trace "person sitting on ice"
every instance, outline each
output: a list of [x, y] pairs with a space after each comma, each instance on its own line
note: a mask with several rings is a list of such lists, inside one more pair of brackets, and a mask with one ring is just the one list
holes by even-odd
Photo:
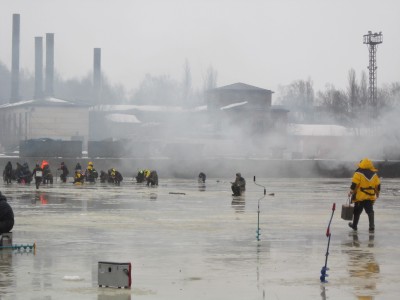
[[101, 183], [105, 183], [109, 181], [109, 177], [108, 173], [104, 172], [106, 171], [101, 170], [100, 173], [100, 177], [99, 175], [100, 181]]
[[146, 169], [142, 169], [140, 170], [139, 170], [136, 177], [135, 178], [137, 183], [141, 183], [145, 181], [146, 177], [150, 175], [150, 170]]
[[0, 193], [0, 244], [1, 246], [2, 235], [3, 233], [7, 233], [11, 231], [14, 225], [14, 215], [13, 211], [11, 207], [7, 201], [6, 197]]
[[206, 174], [202, 172], [200, 172], [198, 176], [198, 182], [205, 183], [206, 179]]
[[74, 177], [73, 185], [74, 184], [83, 184], [84, 182], [84, 177], [85, 179], [84, 175], [81, 170], [75, 170]]
[[151, 170], [149, 174], [146, 178], [147, 184], [147, 186], [152, 185], [150, 186], [158, 185], [158, 175], [156, 171], [155, 170]]
[[232, 196], [241, 196], [245, 190], [246, 183], [245, 179], [241, 176], [241, 173], [236, 173], [236, 177], [235, 181], [230, 184], [232, 184], [231, 188], [233, 192]]
[[118, 171], [114, 168], [108, 170], [108, 179], [110, 183], [115, 183], [113, 184], [119, 185], [123, 178], [120, 172]]

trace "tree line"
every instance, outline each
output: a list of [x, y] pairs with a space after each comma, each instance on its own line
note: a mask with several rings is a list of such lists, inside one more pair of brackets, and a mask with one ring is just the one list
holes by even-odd
[[391, 111], [398, 109], [398, 103], [400, 103], [400, 82], [386, 84], [378, 88], [376, 103], [372, 103], [369, 93], [368, 82], [366, 73], [362, 72], [359, 80], [358, 80], [354, 69], [349, 69], [348, 74], [347, 86], [344, 90], [335, 88], [333, 84], [327, 84], [325, 90], [314, 92], [313, 83], [311, 79], [294, 81], [290, 84], [279, 87], [279, 96], [276, 103], [282, 105], [289, 110], [289, 121], [293, 123], [302, 123], [335, 124], [350, 127], [369, 127], [371, 122], [378, 120]]

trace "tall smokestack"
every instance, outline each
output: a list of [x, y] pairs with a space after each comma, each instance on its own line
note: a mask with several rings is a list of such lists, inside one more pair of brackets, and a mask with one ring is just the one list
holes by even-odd
[[54, 86], [53, 88], [54, 82], [54, 33], [46, 33], [46, 69], [45, 90], [45, 96], [48, 97], [53, 97], [54, 95]]
[[13, 103], [19, 101], [19, 66], [20, 44], [20, 14], [13, 14], [12, 33], [12, 55], [11, 78], [11, 93], [10, 102]]
[[42, 99], [44, 95], [43, 94], [43, 38], [41, 37], [35, 37], [35, 91], [34, 98], [37, 99]]
[[96, 105], [100, 102], [101, 94], [101, 48], [94, 48], [94, 52], [93, 71], [93, 89], [94, 101]]

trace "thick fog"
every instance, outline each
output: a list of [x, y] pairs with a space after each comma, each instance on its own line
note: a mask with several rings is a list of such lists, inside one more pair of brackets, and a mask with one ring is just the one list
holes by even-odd
[[[144, 2], [114, 1], [112, 5], [105, 1], [68, 2], [38, 1], [33, 9], [31, 1], [4, 1], [0, 14], [5, 25], [0, 30], [0, 102], [4, 104], [9, 102], [11, 75], [11, 35], [12, 13], [21, 14], [19, 100], [32, 99], [35, 90], [33, 37], [55, 32], [55, 60], [54, 97], [88, 106], [90, 117], [89, 140], [120, 140], [122, 156], [146, 160], [138, 167], [156, 168], [162, 164], [168, 169], [177, 164], [180, 170], [188, 169], [218, 172], [222, 167], [233, 174], [243, 168], [250, 170], [261, 166], [257, 162], [265, 160], [335, 160], [348, 161], [351, 167], [364, 156], [377, 160], [399, 160], [398, 116], [399, 80], [396, 66], [400, 66], [397, 16], [398, 4], [390, 1], [374, 7], [367, 1], [324, 3], [312, 0], [300, 4], [293, 1], [255, 1], [251, 5], [244, 1], [229, 2], [225, 1], [148, 1]], [[273, 91], [272, 106], [264, 108], [262, 122], [257, 122], [252, 112], [251, 99], [246, 98], [226, 104], [211, 103], [209, 90], [238, 82]], [[370, 30], [383, 31], [384, 41], [377, 50], [378, 80], [378, 106], [370, 110], [367, 85], [368, 50], [361, 37]], [[93, 71], [93, 50], [96, 46], [101, 48], [101, 88], [94, 92]], [[286, 111], [286, 115], [278, 117], [277, 110]], [[313, 126], [312, 133], [308, 132], [305, 125]], [[158, 166], [148, 159], [158, 159]], [[304, 173], [313, 173], [312, 167]], [[123, 162], [118, 167], [126, 168]]]

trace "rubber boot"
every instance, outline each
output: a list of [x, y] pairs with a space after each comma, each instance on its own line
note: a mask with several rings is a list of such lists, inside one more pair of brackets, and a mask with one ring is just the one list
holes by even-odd
[[374, 232], [375, 227], [374, 220], [374, 212], [370, 212], [368, 215], [369, 221], [369, 232]]
[[353, 222], [351, 222], [348, 224], [350, 228], [351, 228], [355, 231], [357, 231], [357, 226], [359, 221], [360, 215], [355, 215], [354, 213], [353, 218]]

